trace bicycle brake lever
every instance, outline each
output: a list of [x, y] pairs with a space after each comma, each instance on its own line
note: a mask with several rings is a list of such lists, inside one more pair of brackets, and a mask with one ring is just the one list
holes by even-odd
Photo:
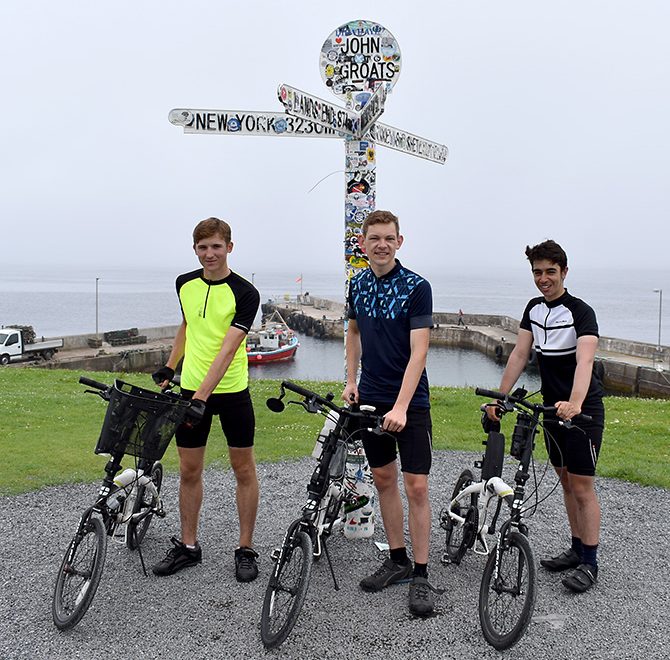
[[580, 413], [573, 418], [566, 420], [559, 420], [559, 425], [562, 425], [565, 429], [575, 428], [574, 420], [579, 420], [591, 422], [593, 419], [591, 416], [583, 413]]
[[303, 401], [302, 403], [306, 411], [310, 413], [319, 413], [322, 409], [322, 407], [316, 403], [315, 399], [310, 398]]

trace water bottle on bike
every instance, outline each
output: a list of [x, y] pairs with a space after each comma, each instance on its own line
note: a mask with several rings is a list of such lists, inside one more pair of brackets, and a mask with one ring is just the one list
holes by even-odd
[[358, 506], [348, 512], [344, 507], [347, 514], [344, 529], [344, 535], [347, 539], [368, 538], [374, 536], [374, 490], [371, 484], [371, 477], [363, 448], [359, 447], [348, 453], [346, 466], [347, 476], [347, 481], [352, 492], [352, 499]]

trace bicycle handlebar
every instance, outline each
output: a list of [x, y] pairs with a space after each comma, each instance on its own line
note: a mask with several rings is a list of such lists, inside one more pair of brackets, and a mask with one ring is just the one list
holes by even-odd
[[99, 390], [104, 391], [112, 387], [108, 385], [80, 375], [79, 383]]
[[505, 394], [500, 392], [477, 387], [474, 392], [478, 395], [497, 400], [514, 405], [520, 405], [535, 413], [556, 413], [556, 406], [545, 406], [541, 404], [530, 403], [521, 397], [517, 397], [512, 394]]
[[[514, 406], [522, 406], [535, 413], [546, 413], [553, 414], [557, 410], [556, 406], [548, 406], [527, 402], [523, 397], [516, 397], [512, 394], [504, 394], [501, 392], [478, 387], [474, 390], [477, 395], [501, 401], [503, 404], [508, 403]], [[584, 421], [592, 421], [592, 416], [581, 413], [572, 419], [580, 419]]]
[[[341, 415], [366, 419], [373, 421], [379, 430], [383, 422], [383, 416], [367, 411], [361, 410], [355, 411], [345, 407], [341, 407], [334, 403], [330, 398], [324, 397], [297, 384], [291, 381], [282, 381], [281, 386], [281, 390], [289, 390], [303, 397], [308, 400], [307, 405], [325, 407]], [[318, 412], [318, 410], [312, 410], [309, 412]]]

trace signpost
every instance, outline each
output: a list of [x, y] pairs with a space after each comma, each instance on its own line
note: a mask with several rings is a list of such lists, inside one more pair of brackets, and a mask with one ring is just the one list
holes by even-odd
[[358, 243], [363, 221], [376, 207], [376, 170], [377, 144], [441, 164], [446, 162], [448, 151], [446, 146], [381, 123], [377, 121], [384, 112], [387, 97], [398, 79], [402, 63], [400, 49], [394, 36], [384, 27], [371, 21], [359, 20], [340, 25], [324, 42], [319, 55], [319, 67], [322, 79], [331, 92], [345, 103], [345, 107], [329, 102], [285, 84], [278, 85], [278, 96], [285, 109], [285, 113], [249, 111], [192, 109], [172, 109], [169, 114], [169, 121], [189, 134], [249, 135], [258, 136], [335, 138], [345, 141], [345, 302], [349, 281], [358, 269], [367, 267], [367, 261]]

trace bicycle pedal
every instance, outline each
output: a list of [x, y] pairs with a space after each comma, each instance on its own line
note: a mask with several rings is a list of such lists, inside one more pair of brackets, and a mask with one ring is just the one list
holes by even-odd
[[272, 561], [276, 563], [279, 559], [281, 553], [281, 549], [279, 548], [274, 548], [272, 551], [270, 556]]

